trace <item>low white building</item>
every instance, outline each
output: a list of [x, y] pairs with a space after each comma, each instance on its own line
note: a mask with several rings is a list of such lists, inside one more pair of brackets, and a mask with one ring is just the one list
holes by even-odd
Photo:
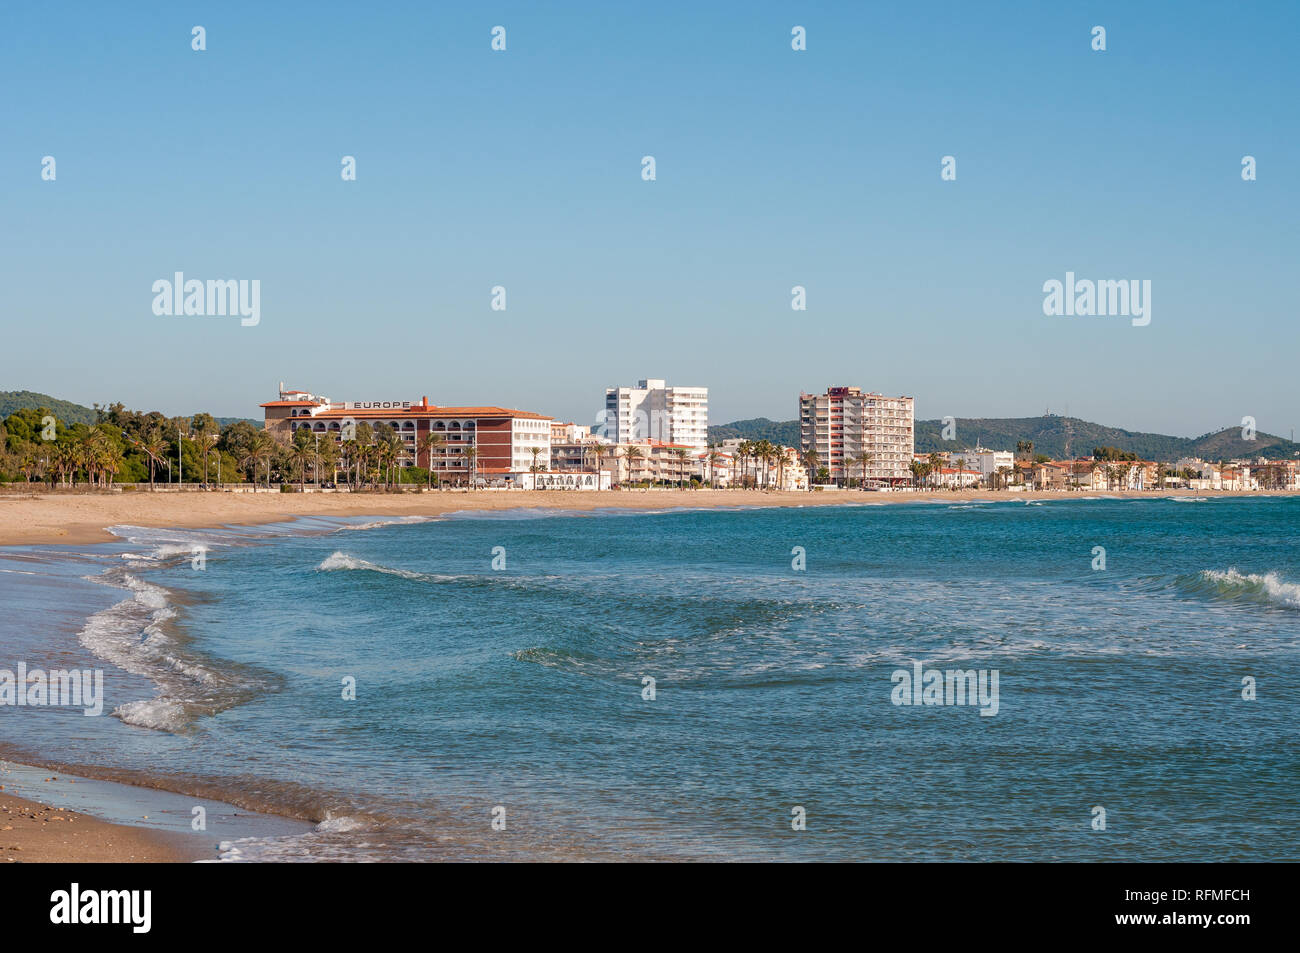
[[984, 478], [978, 469], [966, 468], [959, 470], [954, 467], [942, 467], [939, 472], [939, 485], [945, 488], [968, 488], [976, 486]]
[[1188, 480], [1188, 486], [1193, 489], [1202, 490], [1223, 490], [1222, 471], [1218, 464], [1207, 462], [1199, 458], [1181, 458], [1172, 466], [1180, 475], [1185, 471], [1190, 471], [1192, 475]]
[[978, 447], [974, 450], [950, 451], [948, 457], [955, 467], [958, 461], [962, 461], [964, 468], [978, 470], [985, 485], [991, 483], [991, 477], [1002, 467], [1010, 468], [1014, 473], [1015, 458], [1011, 451], [994, 451]]
[[611, 489], [611, 475], [609, 471], [603, 470], [598, 473], [588, 472], [532, 472], [520, 474], [517, 479], [517, 485], [524, 489], [593, 491]]

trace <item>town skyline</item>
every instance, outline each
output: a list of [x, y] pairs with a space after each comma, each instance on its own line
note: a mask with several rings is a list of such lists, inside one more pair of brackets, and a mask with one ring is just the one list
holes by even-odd
[[[1205, 421], [1205, 425], [1180, 432], [1150, 428], [1076, 412], [1075, 408], [1046, 404], [1042, 411], [1001, 414], [971, 412], [963, 407], [952, 413], [925, 414], [918, 410], [913, 418], [918, 422], [935, 422], [949, 416], [959, 419], [1014, 420], [1059, 417], [1085, 421], [1109, 428], [1139, 433], [1193, 439], [1241, 427], [1242, 418]], [[103, 406], [119, 402], [129, 409], [145, 412], [159, 412], [170, 418], [205, 413], [217, 418], [259, 420], [259, 399], [249, 399], [243, 413], [206, 406], [163, 407], [148, 401], [136, 404], [121, 397], [79, 399], [41, 387], [0, 388], [0, 393], [31, 392], [91, 409], [96, 404]], [[417, 385], [409, 394], [399, 393], [401, 388], [388, 385], [388, 391], [370, 395], [369, 399], [418, 402], [422, 396], [429, 396], [431, 403], [449, 406], [490, 404], [541, 413], [558, 421], [586, 425], [593, 425], [604, 408], [603, 389], [617, 384], [593, 386], [592, 393], [602, 393], [602, 399], [594, 402], [590, 419], [533, 406], [526, 399], [514, 402], [490, 398], [492, 387], [483, 387], [484, 400], [464, 399], [439, 400]], [[757, 413], [709, 413], [708, 427], [725, 426], [740, 422], [765, 419], [777, 424], [798, 423], [799, 394], [812, 392], [806, 388], [789, 396], [790, 410], [784, 415]], [[1290, 440], [1296, 426], [1284, 420], [1281, 413], [1266, 413], [1262, 416], [1243, 414], [1253, 417], [1257, 431]], [[715, 389], [706, 381], [697, 385], [708, 389], [712, 408]], [[909, 394], [920, 408], [926, 401], [921, 394]], [[860, 386], [856, 384], [823, 382], [822, 386]], [[868, 390], [884, 394], [881, 389], [862, 384]], [[320, 392], [331, 394], [331, 388], [322, 388]]]

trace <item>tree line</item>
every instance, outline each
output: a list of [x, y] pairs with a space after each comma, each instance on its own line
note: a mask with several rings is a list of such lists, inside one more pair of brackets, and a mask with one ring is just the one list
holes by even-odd
[[[270, 433], [243, 419], [221, 427], [213, 416], [202, 412], [191, 417], [169, 417], [158, 412], [131, 411], [118, 402], [105, 406], [95, 405], [95, 423], [66, 423], [45, 407], [17, 409], [0, 423], [0, 482], [42, 484], [55, 488], [80, 484], [103, 489], [115, 484], [176, 483], [211, 485], [233, 483], [272, 484], [343, 482], [356, 488], [392, 487], [400, 483], [437, 483], [438, 473], [404, 464], [409, 458], [409, 448], [391, 426], [359, 423], [348, 440], [336, 441], [332, 435], [323, 440], [303, 428], [288, 444], [276, 440]], [[445, 447], [442, 435], [430, 434], [423, 439], [419, 450], [436, 453], [451, 466], [473, 473], [478, 451], [473, 446]]]

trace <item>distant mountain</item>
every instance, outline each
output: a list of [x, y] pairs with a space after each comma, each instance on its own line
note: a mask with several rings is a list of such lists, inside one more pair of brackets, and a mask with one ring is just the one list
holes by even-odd
[[[1242, 440], [1240, 428], [1234, 427], [1192, 438], [1128, 431], [1069, 417], [1047, 416], [1026, 418], [956, 418], [954, 442], [942, 439], [943, 420], [917, 420], [915, 426], [915, 446], [917, 453], [972, 448], [978, 443], [990, 449], [1014, 451], [1020, 441], [1033, 441], [1035, 453], [1057, 458], [1091, 456], [1095, 447], [1113, 447], [1149, 460], [1171, 461], [1184, 457], [1198, 457], [1209, 460], [1262, 457], [1277, 459], [1300, 455], [1300, 444], [1259, 431], [1253, 441]], [[775, 422], [764, 417], [708, 427], [711, 443], [729, 438], [764, 439], [790, 446], [799, 446], [799, 421]]]
[[[62, 424], [73, 424], [80, 423], [90, 425], [96, 423], [97, 417], [94, 409], [39, 393], [27, 391], [0, 391], [0, 421], [21, 408], [48, 409]], [[260, 419], [233, 417], [215, 417], [216, 422], [223, 428], [238, 421], [247, 420], [260, 428], [264, 422]]]
[[768, 440], [775, 444], [798, 447], [800, 438], [800, 426], [798, 420], [778, 422], [765, 418], [755, 418], [708, 427], [708, 440], [712, 443], [718, 443], [726, 439]]
[[977, 442], [991, 449], [1014, 450], [1019, 441], [1033, 441], [1035, 453], [1057, 458], [1090, 456], [1096, 447], [1114, 447], [1148, 460], [1172, 461], [1182, 457], [1198, 457], [1211, 460], [1262, 456], [1272, 459], [1290, 457], [1300, 452], [1300, 444], [1260, 432], [1253, 441], [1242, 440], [1239, 426], [1193, 438], [1129, 431], [1069, 417], [1044, 416], [1028, 418], [956, 418], [956, 441], [942, 440], [943, 420], [916, 421], [915, 440], [917, 453], [972, 447]]

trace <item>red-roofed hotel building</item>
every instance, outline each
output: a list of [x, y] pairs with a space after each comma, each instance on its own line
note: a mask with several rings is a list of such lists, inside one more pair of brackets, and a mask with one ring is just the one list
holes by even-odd
[[[407, 450], [401, 464], [430, 467], [444, 478], [468, 476], [472, 467], [463, 450], [473, 445], [477, 454], [471, 471], [488, 480], [514, 480], [534, 467], [549, 468], [551, 456], [551, 417], [531, 412], [491, 406], [440, 406], [429, 403], [426, 396], [420, 402], [402, 401], [337, 402], [300, 390], [285, 390], [282, 384], [278, 399], [261, 404], [265, 414], [265, 429], [279, 440], [287, 442], [301, 429], [342, 439], [349, 424], [387, 425], [402, 438]], [[421, 441], [429, 432], [441, 435], [446, 443], [438, 450], [421, 450]]]

